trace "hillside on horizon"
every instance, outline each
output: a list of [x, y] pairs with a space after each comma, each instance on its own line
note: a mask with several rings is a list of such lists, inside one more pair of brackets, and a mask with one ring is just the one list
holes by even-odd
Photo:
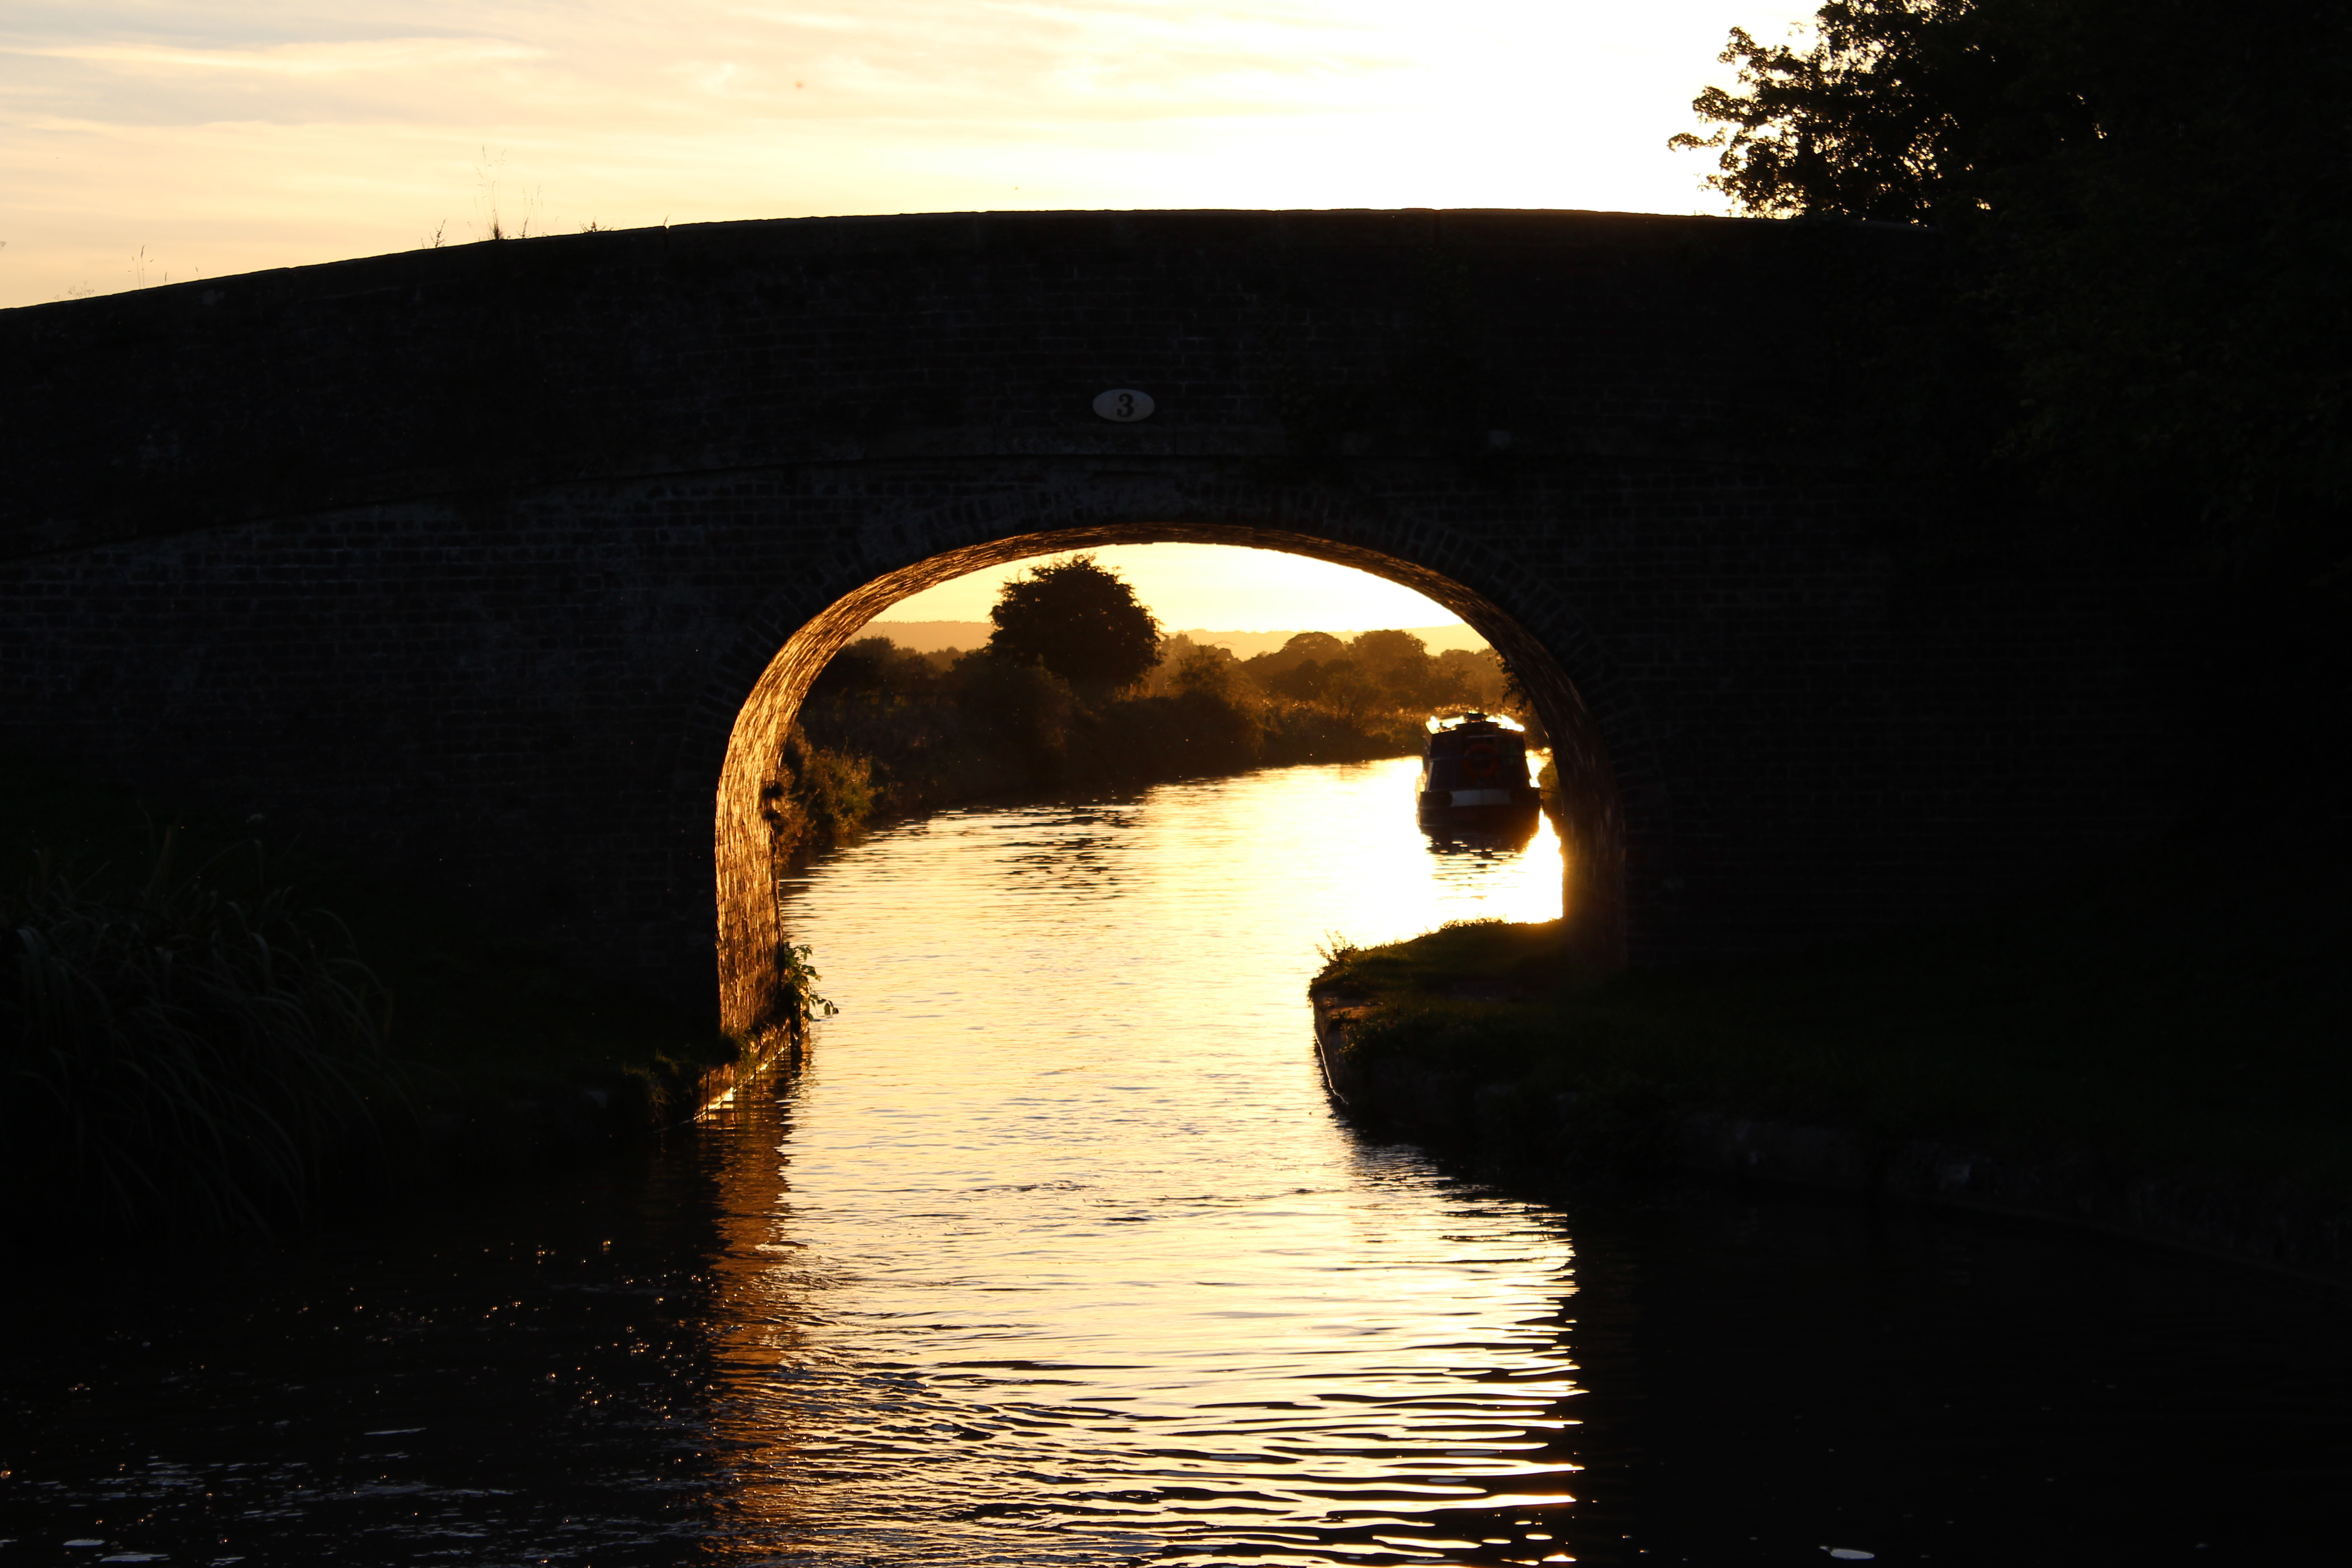
[[[971, 650], [985, 645], [993, 627], [987, 621], [896, 621], [878, 619], [866, 625], [856, 637], [887, 637], [897, 646], [925, 653], [951, 648]], [[1167, 636], [1182, 635], [1197, 645], [1223, 645], [1243, 659], [1276, 650], [1303, 630], [1327, 630], [1345, 639], [1370, 627], [1333, 628], [1303, 627], [1279, 631], [1223, 631], [1202, 628], [1169, 628]], [[1457, 622], [1447, 626], [1399, 627], [1421, 638], [1433, 656], [1455, 647], [1478, 651], [1489, 646], [1468, 626]]]

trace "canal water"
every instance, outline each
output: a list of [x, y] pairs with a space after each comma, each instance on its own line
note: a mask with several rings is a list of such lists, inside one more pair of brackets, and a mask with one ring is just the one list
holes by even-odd
[[1700, 1187], [1533, 1202], [1463, 1179], [1335, 1119], [1316, 1073], [1303, 990], [1325, 941], [1383, 941], [1452, 919], [1558, 913], [1559, 851], [1547, 833], [1523, 850], [1433, 846], [1412, 826], [1411, 763], [1381, 762], [1179, 784], [1114, 800], [950, 811], [882, 831], [819, 862], [787, 894], [839, 1005], [798, 1079], [753, 1084], [694, 1130], [615, 1161], [352, 1226], [275, 1258], [208, 1267], [171, 1256], [16, 1277], [0, 1304], [0, 1563], [404, 1564], [1953, 1563], [2334, 1561], [2352, 1474], [2352, 1354], [2343, 1297], [2292, 1281], [2077, 1235]]

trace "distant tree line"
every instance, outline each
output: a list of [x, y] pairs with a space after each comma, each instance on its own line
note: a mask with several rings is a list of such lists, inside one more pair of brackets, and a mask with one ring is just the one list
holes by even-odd
[[961, 800], [1068, 788], [1114, 788], [1265, 765], [1361, 760], [1414, 752], [1427, 714], [1449, 707], [1518, 710], [1507, 674], [1493, 654], [1452, 649], [1433, 657], [1419, 637], [1400, 630], [1370, 630], [1348, 640], [1320, 631], [1298, 634], [1279, 649], [1244, 661], [1225, 647], [1160, 634], [1157, 622], [1117, 575], [1085, 556], [1049, 563], [1008, 584], [992, 616], [995, 630], [983, 648], [917, 653], [879, 636], [858, 640], [835, 656], [812, 688], [784, 758], [808, 837], [822, 843], [881, 815], [903, 815]]
[[1318, 709], [1350, 721], [1400, 714], [1420, 717], [1441, 708], [1499, 708], [1506, 700], [1508, 678], [1493, 653], [1454, 648], [1433, 656], [1420, 637], [1400, 629], [1366, 631], [1346, 641], [1330, 633], [1313, 631], [1295, 635], [1279, 649], [1242, 660], [1222, 646], [1196, 646], [1181, 634], [1170, 638], [1147, 689], [1157, 690], [1176, 684], [1191, 672], [1196, 680], [1203, 664], [1232, 668], [1241, 680], [1237, 690], [1260, 702]]

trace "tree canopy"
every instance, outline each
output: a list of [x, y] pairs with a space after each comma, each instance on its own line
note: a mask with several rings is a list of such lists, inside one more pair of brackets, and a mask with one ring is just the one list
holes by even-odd
[[1256, 656], [1248, 662], [1262, 681], [1286, 674], [1310, 661], [1325, 663], [1346, 657], [1348, 646], [1342, 639], [1327, 632], [1308, 631], [1297, 634], [1288, 638], [1280, 649]]
[[1039, 665], [1081, 689], [1108, 692], [1139, 680], [1159, 660], [1160, 626], [1156, 618], [1117, 572], [1102, 567], [1091, 554], [1082, 554], [1033, 567], [1025, 576], [1006, 583], [989, 616], [995, 627], [986, 647], [990, 656], [1014, 664]]
[[1757, 216], [1830, 216], [1901, 223], [1945, 223], [1990, 207], [1997, 172], [2097, 133], [2095, 115], [2081, 91], [2067, 89], [2048, 68], [2044, 0], [1830, 0], [1816, 14], [1811, 47], [1760, 44], [1744, 28], [1735, 27], [1718, 61], [1738, 66], [1738, 91], [1710, 86], [1693, 103], [1697, 114], [1718, 128], [1706, 138], [1686, 132], [1669, 141], [1675, 148], [1719, 150], [1718, 169], [1706, 183]]
[[1951, 335], [1990, 351], [1969, 398], [1990, 411], [1980, 461], [2020, 468], [2036, 479], [2066, 527], [2095, 533], [2111, 554], [2191, 556], [2246, 575], [2348, 585], [2352, 470], [2345, 398], [2352, 322], [2341, 280], [2352, 272], [2352, 220], [2334, 195], [2352, 62], [2352, 8], [2332, 0], [2255, 0], [2223, 10], [2185, 0], [1829, 0], [1803, 46], [1768, 45], [1736, 28], [1720, 59], [1739, 68], [1735, 88], [1709, 87], [1693, 105], [1714, 132], [1673, 142], [1718, 153], [1709, 184], [1748, 215], [1927, 225], [1946, 236]]
[[1255, 656], [1238, 667], [1258, 688], [1276, 698], [1323, 706], [1350, 718], [1379, 710], [1419, 710], [1470, 705], [1499, 707], [1505, 700], [1507, 681], [1492, 650], [1451, 649], [1433, 658], [1419, 637], [1395, 628], [1364, 631], [1349, 642], [1324, 632], [1301, 633], [1290, 638], [1281, 649]]

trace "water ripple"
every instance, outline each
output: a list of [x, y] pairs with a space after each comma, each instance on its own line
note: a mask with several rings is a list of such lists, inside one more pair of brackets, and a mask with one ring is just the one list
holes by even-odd
[[950, 812], [836, 853], [791, 889], [790, 922], [817, 950], [843, 1016], [824, 1025], [810, 1068], [782, 1107], [738, 1106], [740, 1144], [779, 1149], [772, 1171], [738, 1171], [729, 1235], [757, 1267], [728, 1274], [719, 1315], [801, 1325], [790, 1345], [747, 1345], [730, 1360], [725, 1426], [743, 1445], [734, 1475], [774, 1513], [737, 1541], [740, 1552], [937, 1563], [1162, 1560], [1412, 1563], [1478, 1548], [1448, 1535], [1440, 1516], [1559, 1499], [1571, 1468], [1557, 1447], [1576, 1385], [1559, 1317], [1573, 1259], [1556, 1215], [1460, 1187], [1403, 1151], [1367, 1149], [1334, 1124], [1312, 1065], [1304, 991], [1327, 930], [1373, 942], [1456, 918], [1556, 916], [1561, 872], [1555, 841], [1484, 858], [1436, 854], [1412, 828], [1410, 763], [1301, 769], [1160, 788], [1139, 808], [1042, 806]]

